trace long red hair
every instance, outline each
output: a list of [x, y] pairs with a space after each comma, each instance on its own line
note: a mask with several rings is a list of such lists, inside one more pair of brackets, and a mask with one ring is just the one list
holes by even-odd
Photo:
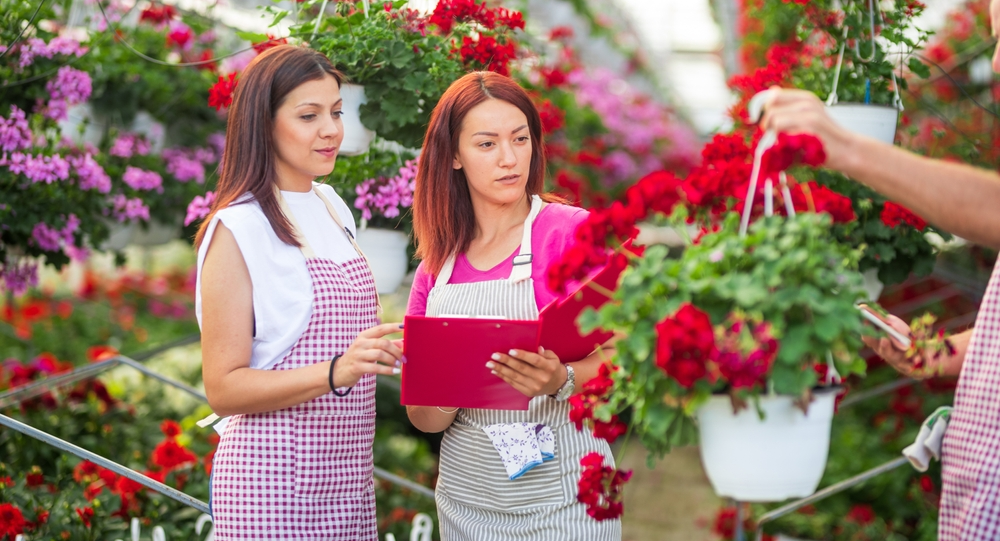
[[289, 93], [305, 82], [321, 79], [328, 75], [334, 77], [339, 88], [345, 77], [336, 70], [325, 55], [309, 48], [286, 45], [281, 45], [266, 50], [251, 61], [239, 79], [228, 114], [226, 137], [216, 195], [209, 214], [202, 223], [196, 235], [195, 246], [200, 247], [209, 224], [217, 211], [226, 208], [249, 191], [257, 201], [279, 239], [298, 248], [300, 244], [293, 234], [290, 222], [281, 210], [275, 194], [276, 177], [274, 168], [275, 146], [273, 141], [274, 115]]
[[413, 233], [417, 244], [416, 257], [422, 259], [426, 271], [433, 275], [437, 274], [450, 254], [466, 252], [473, 238], [476, 222], [466, 176], [463, 169], [453, 169], [453, 160], [457, 150], [463, 120], [471, 109], [489, 99], [497, 99], [510, 103], [522, 111], [527, 119], [532, 147], [532, 152], [525, 192], [526, 198], [538, 194], [545, 200], [563, 202], [559, 197], [542, 193], [546, 162], [542, 137], [542, 126], [538, 111], [526, 91], [510, 78], [488, 71], [479, 71], [467, 74], [450, 85], [432, 112], [424, 141], [415, 182], [413, 205]]

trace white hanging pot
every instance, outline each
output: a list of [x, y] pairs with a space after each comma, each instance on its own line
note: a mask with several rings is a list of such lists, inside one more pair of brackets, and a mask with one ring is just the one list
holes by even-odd
[[393, 293], [400, 285], [407, 272], [407, 255], [408, 237], [401, 231], [377, 228], [366, 228], [357, 230], [357, 243], [367, 258], [375, 280], [377, 292], [381, 294]]
[[827, 106], [826, 110], [833, 120], [842, 127], [850, 131], [871, 137], [890, 145], [894, 144], [899, 111], [896, 107], [889, 106], [855, 103], [838, 103]]
[[871, 268], [862, 273], [863, 279], [863, 286], [867, 293], [869, 301], [874, 302], [878, 300], [885, 285], [878, 278], [878, 268]]
[[344, 138], [338, 154], [345, 156], [351, 156], [363, 154], [367, 151], [371, 142], [375, 136], [375, 132], [365, 128], [360, 119], [359, 106], [367, 102], [363, 85], [347, 84], [342, 84], [340, 90], [342, 101]]
[[713, 396], [697, 412], [700, 434], [702, 463], [717, 496], [748, 502], [774, 502], [813, 495], [823, 474], [827, 460], [836, 390], [816, 393], [806, 416], [794, 403], [791, 396], [766, 396], [760, 398], [760, 407], [766, 413], [763, 421], [752, 406], [734, 415], [729, 396]]

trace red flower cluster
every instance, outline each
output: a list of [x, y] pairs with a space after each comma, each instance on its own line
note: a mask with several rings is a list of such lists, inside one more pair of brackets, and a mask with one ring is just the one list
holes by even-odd
[[818, 213], [825, 212], [832, 216], [834, 223], [846, 223], [856, 220], [856, 215], [853, 208], [852, 201], [847, 197], [813, 181], [803, 184], [796, 184], [791, 189], [793, 205], [797, 212], [809, 211]]
[[580, 459], [583, 470], [578, 485], [578, 491], [577, 500], [585, 505], [589, 516], [598, 521], [619, 518], [623, 511], [623, 486], [630, 478], [633, 472], [619, 470], [603, 465], [604, 457], [596, 452], [592, 452]]
[[543, 79], [546, 88], [550, 89], [564, 85], [568, 80], [567, 73], [556, 67], [541, 67], [539, 72]]
[[262, 53], [271, 48], [288, 43], [287, 38], [278, 38], [270, 34], [267, 34], [267, 40], [260, 42], [252, 43], [252, 46], [258, 54]]
[[86, 507], [82, 508], [75, 508], [75, 511], [80, 518], [86, 528], [91, 528], [91, 520], [94, 515], [94, 509], [91, 507]]
[[657, 336], [656, 365], [668, 375], [672, 377], [683, 387], [691, 388], [696, 381], [709, 375], [708, 364], [715, 357], [717, 352], [713, 328], [709, 316], [690, 303], [684, 303], [672, 317], [668, 317], [656, 325]]
[[149, 22], [155, 25], [161, 25], [173, 19], [177, 16], [177, 11], [172, 5], [160, 4], [153, 2], [150, 6], [143, 10], [140, 15], [140, 22]]
[[227, 76], [219, 76], [218, 82], [209, 89], [209, 95], [208, 102], [209, 106], [214, 107], [217, 111], [223, 108], [227, 108], [232, 104], [234, 92], [237, 84], [235, 71]]
[[862, 526], [865, 526], [874, 522], [876, 518], [876, 514], [871, 506], [866, 504], [855, 504], [848, 512], [845, 518], [848, 521], [856, 523]]
[[886, 202], [880, 216], [881, 221], [890, 228], [894, 228], [902, 224], [910, 225], [919, 231], [923, 231], [927, 227], [927, 222], [917, 215], [905, 207], [893, 202]]
[[15, 505], [8, 503], [0, 504], [0, 540], [6, 536], [10, 539], [14, 539], [18, 535], [23, 533], [27, 524], [20, 509]]
[[549, 135], [557, 131], [563, 127], [565, 122], [565, 113], [558, 107], [552, 104], [548, 98], [537, 104], [537, 106], [541, 121], [543, 134]]
[[613, 381], [610, 376], [614, 368], [607, 363], [601, 365], [597, 376], [586, 383], [580, 393], [573, 395], [570, 399], [571, 410], [569, 415], [570, 419], [576, 426], [577, 430], [582, 430], [585, 424], [590, 426], [595, 437], [604, 439], [611, 444], [627, 431], [627, 425], [619, 420], [618, 415], [613, 415], [609, 421], [605, 422], [594, 417], [594, 409], [606, 401], [606, 397], [613, 386]]
[[518, 29], [523, 30], [525, 23], [521, 13], [503, 8], [490, 9], [484, 0], [482, 4], [477, 4], [475, 0], [443, 0], [438, 2], [429, 19], [430, 23], [436, 25], [445, 34], [450, 33], [455, 23], [462, 22], [475, 22], [490, 30], [495, 29], [498, 24], [511, 30]]
[[780, 345], [770, 332], [770, 326], [767, 322], [755, 324], [741, 317], [731, 316], [732, 324], [721, 333], [718, 342], [718, 353], [715, 359], [715, 363], [722, 378], [735, 389], [748, 389], [758, 385], [764, 386], [766, 376], [772, 365]]
[[495, 72], [505, 76], [510, 76], [509, 62], [516, 57], [516, 50], [513, 42], [500, 43], [496, 38], [486, 35], [481, 35], [475, 40], [467, 36], [463, 36], [459, 52], [464, 63], [475, 62], [483, 66], [486, 70]]
[[194, 37], [193, 31], [187, 26], [182, 25], [175, 28], [171, 29], [166, 36], [166, 44], [168, 48], [175, 45], [179, 48], [183, 49]]
[[[551, 291], [563, 293], [569, 281], [583, 279], [592, 270], [608, 261], [608, 238], [613, 237], [622, 245], [638, 233], [635, 224], [654, 212], [669, 214], [680, 199], [679, 187], [682, 182], [669, 172], [659, 171], [646, 176], [626, 191], [626, 202], [616, 201], [609, 208], [591, 210], [586, 221], [577, 227], [574, 245], [548, 268], [547, 283]], [[628, 249], [633, 253], [642, 253], [633, 248]], [[620, 253], [616, 257], [627, 257]]]
[[776, 175], [795, 165], [803, 164], [815, 167], [823, 164], [826, 160], [825, 152], [821, 141], [812, 134], [800, 134], [792, 135], [781, 133], [778, 137], [776, 143], [764, 153], [761, 160], [760, 173], [760, 179], [772, 178], [776, 180]]

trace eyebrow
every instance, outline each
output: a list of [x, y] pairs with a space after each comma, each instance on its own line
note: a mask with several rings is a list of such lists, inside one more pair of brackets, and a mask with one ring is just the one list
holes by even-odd
[[[472, 136], [482, 135], [496, 137], [499, 135], [493, 132], [488, 132], [482, 131], [472, 134]], [[526, 124], [512, 130], [511, 134], [516, 133], [528, 127], [528, 125]]]
[[[309, 103], [303, 103], [296, 106], [296, 108], [306, 107], [309, 106], [318, 107], [322, 107], [322, 105], [317, 103], [307, 102]], [[344, 100], [341, 99], [339, 100], [333, 104], [335, 106], [339, 104]]]

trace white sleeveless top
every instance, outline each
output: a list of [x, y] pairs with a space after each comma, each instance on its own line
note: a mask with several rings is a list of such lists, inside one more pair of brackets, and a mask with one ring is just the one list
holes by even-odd
[[[248, 202], [232, 205], [216, 213], [209, 225], [198, 253], [195, 312], [200, 326], [202, 322], [201, 270], [211, 239], [220, 220], [233, 234], [245, 260], [252, 282], [255, 327], [250, 368], [269, 369], [286, 356], [306, 328], [312, 312], [312, 282], [302, 253], [298, 247], [286, 244], [278, 238], [258, 203], [248, 196], [239, 200]], [[343, 263], [359, 256], [345, 235], [339, 231], [322, 200], [313, 192], [282, 192], [290, 210], [317, 256]], [[330, 186], [314, 183], [331, 202], [340, 218], [353, 235], [357, 235], [352, 213], [347, 205]]]

